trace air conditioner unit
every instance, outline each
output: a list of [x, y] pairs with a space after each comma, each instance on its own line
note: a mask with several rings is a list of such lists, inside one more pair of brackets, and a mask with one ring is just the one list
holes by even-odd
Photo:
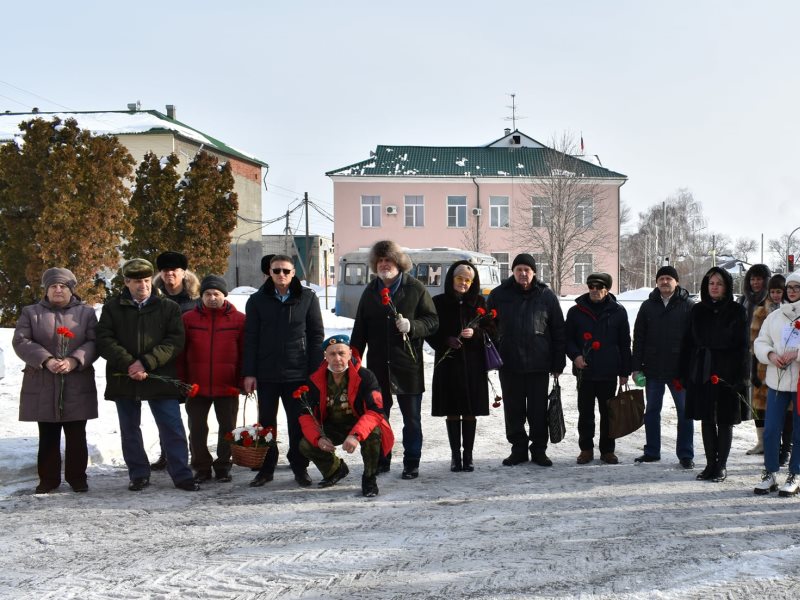
[[393, 205], [390, 205], [386, 206], [386, 214], [389, 215], [396, 215], [398, 212], [397, 206]]
[[482, 209], [478, 208], [472, 208], [472, 215], [477, 217], [482, 215]]

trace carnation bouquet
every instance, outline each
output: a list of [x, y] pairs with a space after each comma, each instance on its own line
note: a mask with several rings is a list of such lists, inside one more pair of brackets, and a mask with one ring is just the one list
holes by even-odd
[[[270, 449], [277, 446], [277, 432], [275, 427], [271, 426], [264, 427], [259, 422], [251, 425], [243, 425], [225, 434], [224, 438], [230, 444], [233, 463], [247, 468], [260, 468], [263, 464], [266, 456]], [[246, 394], [243, 410], [243, 422], [248, 398], [255, 398], [255, 394]], [[235, 391], [239, 393], [237, 388], [231, 388], [231, 392]]]
[[[471, 329], [479, 325], [481, 321], [497, 319], [497, 312], [494, 308], [487, 312], [484, 308], [478, 307], [476, 310], [476, 315], [467, 323], [463, 329]], [[453, 348], [448, 347], [444, 353], [434, 366], [434, 368], [439, 365], [442, 361], [450, 355], [453, 350]], [[461, 343], [464, 337], [459, 333], [457, 337], [458, 342]]]

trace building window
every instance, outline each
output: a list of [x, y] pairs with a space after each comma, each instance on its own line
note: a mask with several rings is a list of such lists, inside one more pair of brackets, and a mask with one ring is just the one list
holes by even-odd
[[435, 264], [421, 263], [416, 266], [416, 278], [426, 286], [433, 287], [437, 287], [441, 285], [443, 269], [442, 264]]
[[368, 282], [368, 269], [366, 264], [362, 263], [348, 263], [345, 265], [344, 280], [345, 285], [366, 285]]
[[424, 203], [423, 196], [405, 196], [405, 227], [424, 227]]
[[547, 284], [551, 284], [552, 272], [549, 255], [544, 253], [532, 254], [532, 255], [537, 265], [537, 281]]
[[592, 267], [593, 258], [592, 254], [577, 254], [575, 258], [575, 277], [574, 284], [584, 284], [586, 280], [593, 270]]
[[466, 228], [466, 196], [447, 196], [447, 226], [450, 228]]
[[380, 196], [361, 196], [361, 227], [381, 227], [381, 200]]
[[549, 227], [551, 220], [551, 206], [547, 197], [531, 197], [532, 215], [532, 227]]
[[509, 228], [509, 198], [506, 196], [490, 196], [490, 228]]
[[586, 228], [591, 227], [593, 220], [593, 200], [589, 198], [578, 199], [576, 206], [576, 212], [575, 223], [577, 228]]
[[509, 253], [505, 252], [494, 252], [490, 255], [497, 260], [499, 268], [501, 280], [508, 278], [510, 274], [510, 257]]

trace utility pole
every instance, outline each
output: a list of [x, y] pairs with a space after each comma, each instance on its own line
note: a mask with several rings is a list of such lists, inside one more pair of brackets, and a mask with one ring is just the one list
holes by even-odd
[[310, 250], [309, 225], [309, 206], [308, 193], [304, 192], [305, 216], [305, 271], [307, 284], [310, 284], [310, 269], [311, 265]]

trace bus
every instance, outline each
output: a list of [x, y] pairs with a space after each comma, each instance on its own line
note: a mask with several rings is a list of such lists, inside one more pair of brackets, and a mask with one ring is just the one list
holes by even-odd
[[[450, 266], [455, 262], [462, 260], [469, 260], [478, 272], [481, 283], [483, 296], [487, 296], [492, 289], [500, 284], [500, 270], [496, 259], [489, 255], [456, 248], [442, 247], [415, 249], [403, 249], [409, 257], [412, 263], [411, 275], [423, 283], [431, 296], [442, 293], [445, 276]], [[360, 298], [367, 284], [377, 276], [369, 267], [369, 248], [363, 248], [345, 254], [339, 258], [339, 263], [334, 314], [354, 319]]]

